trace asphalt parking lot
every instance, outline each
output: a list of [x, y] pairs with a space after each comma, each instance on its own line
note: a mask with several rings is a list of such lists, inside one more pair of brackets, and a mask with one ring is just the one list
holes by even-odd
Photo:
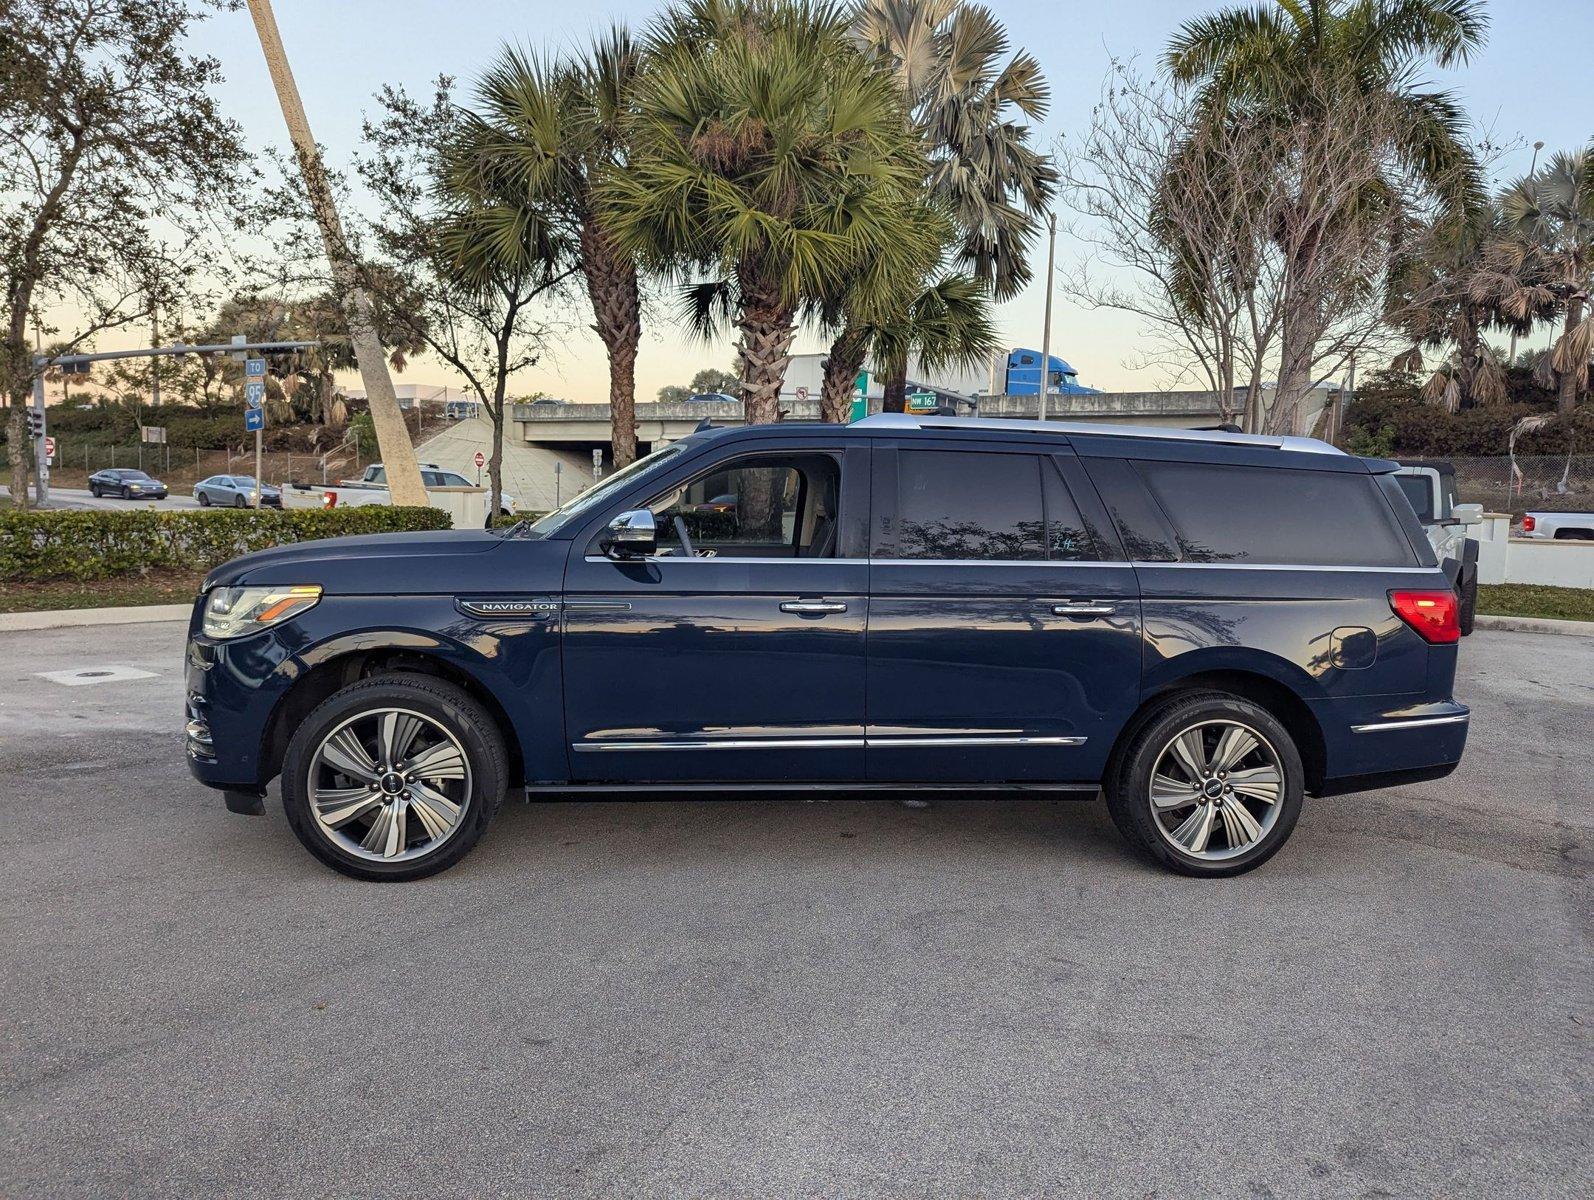
[[[361, 884], [327, 872], [298, 847], [273, 799], [264, 818], [235, 817], [187, 775], [179, 735], [181, 626], [163, 624], [0, 634], [0, 910], [3, 914], [0, 1193], [7, 1195], [550, 1195], [1583, 1196], [1591, 1186], [1591, 865], [1594, 861], [1594, 639], [1484, 631], [1464, 643], [1459, 693], [1477, 712], [1467, 760], [1449, 781], [1309, 803], [1292, 841], [1268, 866], [1239, 880], [1196, 882], [1159, 873], [1126, 852], [1098, 803], [945, 799], [920, 812], [880, 799], [510, 803], [480, 848], [451, 873], [402, 887]], [[68, 688], [35, 673], [76, 667], [141, 669], [151, 676]]]

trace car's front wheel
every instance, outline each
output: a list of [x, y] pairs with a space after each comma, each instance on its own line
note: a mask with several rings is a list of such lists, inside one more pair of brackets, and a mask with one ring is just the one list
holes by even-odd
[[305, 847], [328, 866], [358, 879], [399, 881], [424, 877], [452, 866], [476, 844], [501, 805], [508, 782], [508, 764], [502, 738], [494, 720], [466, 691], [446, 681], [423, 675], [395, 674], [371, 677], [344, 688], [318, 706], [292, 736], [283, 766], [282, 791], [288, 821]]
[[203, 491], [196, 492], [196, 499], [200, 507], [205, 508], [209, 507], [211, 502], [207, 493]]
[[244, 508], [248, 507], [248, 499], [242, 494], [235, 495], [234, 507], [239, 508]]
[[1182, 874], [1223, 877], [1243, 873], [1265, 862], [1286, 842], [1298, 818], [1304, 793], [1304, 774], [1299, 752], [1289, 732], [1273, 714], [1250, 700], [1220, 692], [1199, 692], [1173, 698], [1137, 730], [1105, 788], [1111, 816], [1125, 836], [1162, 865]]

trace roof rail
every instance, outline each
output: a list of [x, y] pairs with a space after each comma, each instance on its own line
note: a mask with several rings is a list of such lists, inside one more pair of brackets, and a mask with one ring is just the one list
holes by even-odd
[[1015, 431], [1073, 436], [1113, 437], [1201, 442], [1207, 444], [1226, 444], [1314, 453], [1343, 454], [1341, 450], [1323, 441], [1307, 437], [1254, 435], [1228, 431], [1067, 421], [953, 417], [899, 413], [880, 413], [863, 418], [850, 426], [889, 430], [955, 430], [959, 432]]

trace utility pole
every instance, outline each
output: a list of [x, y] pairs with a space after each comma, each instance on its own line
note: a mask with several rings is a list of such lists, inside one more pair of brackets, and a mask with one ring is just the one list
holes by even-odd
[[384, 460], [391, 501], [395, 505], [424, 506], [428, 503], [412, 441], [400, 410], [375, 322], [373, 301], [358, 279], [343, 233], [325, 172], [296, 86], [269, 0], [246, 0], [298, 159], [308, 196], [322, 234], [338, 293], [342, 296], [352, 344], [363, 381], [377, 441]]
[[1050, 347], [1056, 222], [1054, 213], [1049, 212], [1047, 216], [1048, 224], [1048, 254], [1047, 258], [1043, 334], [1041, 351], [1040, 400], [1039, 414], [1041, 420], [1049, 420], [1049, 403]]

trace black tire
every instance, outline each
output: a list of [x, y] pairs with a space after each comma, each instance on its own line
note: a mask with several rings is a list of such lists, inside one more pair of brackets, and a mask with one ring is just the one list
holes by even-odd
[[98, 499], [102, 495], [98, 486], [99, 485], [91, 484], [89, 489], [92, 497]]
[[249, 507], [247, 498], [244, 495], [240, 494], [235, 497], [234, 507], [239, 508], [245, 508]]
[[1460, 592], [1458, 611], [1458, 622], [1461, 635], [1466, 636], [1473, 634], [1475, 626], [1478, 592], [1477, 574], [1475, 569], [1464, 579]]
[[[1141, 852], [1171, 871], [1192, 876], [1221, 877], [1237, 875], [1257, 867], [1275, 854], [1289, 837], [1299, 816], [1304, 794], [1304, 773], [1299, 752], [1289, 732], [1273, 714], [1254, 702], [1223, 692], [1205, 691], [1175, 695], [1140, 724], [1128, 745], [1117, 759], [1117, 768], [1104, 787], [1110, 815], [1125, 838]], [[1184, 730], [1221, 721], [1238, 723], [1261, 735], [1275, 755], [1283, 777], [1274, 822], [1252, 848], [1234, 857], [1215, 860], [1197, 857], [1176, 848], [1159, 823], [1151, 801], [1151, 776], [1164, 749]]]
[[[398, 673], [374, 676], [345, 687], [315, 708], [294, 733], [284, 760], [281, 784], [285, 814], [298, 839], [316, 858], [341, 873], [364, 880], [396, 882], [421, 878], [443, 871], [463, 858], [477, 843], [502, 804], [509, 780], [508, 761], [500, 730], [486, 710], [466, 692], [450, 682], [426, 675]], [[446, 729], [463, 748], [470, 772], [470, 795], [460, 824], [435, 852], [391, 863], [375, 861], [347, 852], [323, 831], [311, 808], [309, 771], [320, 743], [341, 725], [362, 712], [400, 705], [424, 716]]]
[[197, 494], [196, 498], [200, 507], [204, 508], [208, 508], [211, 503], [207, 493], [201, 490]]
[[121, 489], [120, 496], [123, 500], [128, 500], [132, 499], [130, 490], [125, 486]]

